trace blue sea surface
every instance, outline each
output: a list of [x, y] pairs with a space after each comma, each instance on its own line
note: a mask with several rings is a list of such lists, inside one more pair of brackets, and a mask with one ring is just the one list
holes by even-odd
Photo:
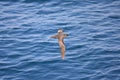
[[[0, 0], [0, 80], [120, 80], [120, 0]], [[65, 33], [70, 35], [63, 40], [66, 46], [65, 60], [61, 60], [61, 55], [60, 50], [57, 39], [50, 38], [51, 36], [56, 34], [59, 28], [63, 29]]]

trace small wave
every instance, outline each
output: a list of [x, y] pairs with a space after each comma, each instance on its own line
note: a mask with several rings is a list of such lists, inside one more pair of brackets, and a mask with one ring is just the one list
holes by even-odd
[[108, 18], [115, 19], [120, 19], [120, 15], [112, 15], [108, 16]]
[[[83, 0], [79, 1], [75, 0], [64, 0], [62, 1], [58, 0], [52, 1], [54, 0], [0, 0], [1, 7], [0, 18], [1, 23], [0, 24], [0, 71], [1, 79], [6, 80], [46, 80], [50, 79], [55, 80], [94, 80], [119, 80], [120, 74], [119, 76], [120, 71], [119, 67], [120, 63], [120, 47], [119, 42], [120, 44], [119, 31], [120, 31], [119, 26], [119, 17], [120, 19], [119, 12], [119, 5], [120, 1], [116, 0], [95, 0], [97, 1]], [[63, 61], [61, 58], [60, 47], [59, 49], [58, 41], [49, 37], [55, 35], [59, 28], [63, 28], [65, 33], [70, 35], [64, 39], [66, 47], [65, 59]]]
[[50, 1], [51, 0], [0, 0], [0, 1], [7, 2], [23, 2], [27, 3], [36, 2], [42, 3]]

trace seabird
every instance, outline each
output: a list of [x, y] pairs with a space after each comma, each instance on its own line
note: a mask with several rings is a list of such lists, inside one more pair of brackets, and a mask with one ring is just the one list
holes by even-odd
[[57, 35], [50, 36], [52, 37], [50, 38], [54, 38], [58, 39], [59, 47], [60, 45], [61, 55], [61, 56], [63, 60], [65, 56], [65, 52], [66, 48], [65, 50], [64, 40], [63, 39], [68, 36], [68, 34], [64, 34], [63, 30], [61, 29], [59, 29], [57, 33]]

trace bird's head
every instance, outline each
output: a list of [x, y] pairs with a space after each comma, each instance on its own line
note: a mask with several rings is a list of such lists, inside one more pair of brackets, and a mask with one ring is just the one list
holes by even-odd
[[61, 29], [59, 29], [58, 32], [59, 33], [63, 32], [63, 30]]

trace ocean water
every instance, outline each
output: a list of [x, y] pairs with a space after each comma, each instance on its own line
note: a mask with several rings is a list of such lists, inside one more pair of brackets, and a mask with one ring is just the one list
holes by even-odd
[[[120, 80], [120, 0], [0, 0], [0, 80]], [[55, 35], [60, 27], [66, 33], [70, 35], [66, 38], [64, 40], [66, 47], [65, 59], [63, 61], [61, 58], [59, 46], [57, 40], [49, 37]]]

